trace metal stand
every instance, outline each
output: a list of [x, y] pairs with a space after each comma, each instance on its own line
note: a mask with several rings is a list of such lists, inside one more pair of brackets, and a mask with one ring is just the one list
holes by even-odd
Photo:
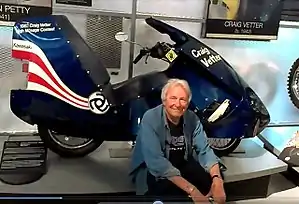
[[[132, 0], [132, 8], [131, 21], [130, 40], [131, 42], [135, 42], [136, 26], [136, 22], [137, 8], [137, 4], [138, 0]], [[132, 78], [133, 76], [133, 70], [134, 50], [135, 44], [131, 43], [130, 44], [130, 51], [129, 49], [130, 54], [128, 72], [128, 79]]]
[[246, 153], [245, 149], [244, 149], [240, 147], [239, 146], [236, 150], [231, 153], [230, 154], [230, 155], [241, 154], [246, 154]]

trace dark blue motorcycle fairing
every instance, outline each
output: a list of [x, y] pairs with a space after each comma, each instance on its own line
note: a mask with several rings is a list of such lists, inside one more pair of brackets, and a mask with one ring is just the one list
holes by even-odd
[[163, 34], [167, 34], [176, 44], [174, 46], [176, 51], [179, 55], [182, 54], [187, 57], [186, 61], [193, 61], [198, 63], [198, 67], [203, 68], [203, 67], [220, 81], [221, 81], [229, 87], [234, 90], [234, 92], [242, 96], [244, 92], [244, 87], [249, 87], [238, 75], [235, 71], [218, 53], [208, 46], [192, 36], [172, 26], [161, 21], [157, 20], [153, 18], [147, 18], [146, 20], [147, 24]]
[[65, 131], [69, 133], [68, 135], [83, 137], [96, 137], [97, 135], [102, 138], [105, 137], [112, 137], [106, 140], [132, 140], [131, 129], [129, 128], [132, 125], [129, 117], [130, 115], [130, 104], [124, 104], [123, 106], [111, 108], [105, 115], [98, 115], [86, 110], [79, 109], [52, 96], [41, 92], [26, 90], [11, 90], [10, 107], [12, 112], [25, 122], [34, 125], [34, 124], [45, 125], [50, 129], [61, 132]]
[[230, 137], [233, 138], [238, 138], [242, 137], [248, 128], [248, 126], [252, 126], [252, 122], [256, 116], [253, 110], [249, 105], [245, 94], [243, 100], [243, 97], [235, 97], [234, 95], [230, 95], [225, 88], [212, 84], [202, 72], [198, 71], [198, 69], [203, 69], [200, 67], [192, 68], [186, 66], [194, 66], [194, 63], [181, 63], [177, 62], [172, 65], [166, 72], [170, 77], [174, 77], [184, 79], [188, 82], [192, 92], [192, 100], [190, 106], [191, 110], [195, 108], [199, 111], [199, 117], [203, 110], [215, 101], [222, 103], [224, 100], [229, 99], [231, 103], [230, 106], [231, 112], [219, 121], [214, 124], [208, 125], [212, 127], [206, 127], [209, 131], [209, 137], [222, 138]]
[[[60, 30], [58, 26], [54, 16], [46, 16], [48, 17], [28, 18], [16, 23], [14, 27], [13, 34], [13, 40], [22, 40], [31, 42], [40, 48], [45, 55], [48, 60], [58, 76], [61, 80], [67, 87], [71, 87], [71, 90], [77, 94], [83, 97], [88, 97], [92, 92], [96, 91], [96, 86], [86, 71], [82, 67], [80, 60], [77, 56], [72, 47], [68, 41], [62, 30]], [[44, 28], [50, 29], [54, 29], [52, 31], [44, 32], [38, 31], [38, 25], [42, 25], [40, 24], [49, 25]], [[28, 29], [32, 29], [30, 33]]]
[[198, 64], [198, 69], [204, 69], [210, 73], [223, 83], [230, 89], [235, 90], [233, 91], [241, 96], [244, 94], [244, 88], [248, 87], [244, 81], [240, 78], [236, 72], [229, 64], [229, 63], [224, 60], [221, 55], [203, 43], [191, 37], [190, 37], [188, 41], [177, 49], [180, 53], [185, 55], [191, 60]]

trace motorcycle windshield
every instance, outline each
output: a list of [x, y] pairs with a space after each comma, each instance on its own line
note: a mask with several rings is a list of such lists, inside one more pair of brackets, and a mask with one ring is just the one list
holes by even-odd
[[231, 89], [232, 90], [241, 96], [243, 96], [245, 90], [248, 86], [246, 82], [242, 79], [232, 67], [222, 56], [212, 49], [203, 43], [193, 38], [189, 38], [187, 42], [182, 45], [179, 49], [181, 53], [188, 57], [188, 59], [194, 61], [195, 66], [198, 65], [195, 69], [204, 69]]

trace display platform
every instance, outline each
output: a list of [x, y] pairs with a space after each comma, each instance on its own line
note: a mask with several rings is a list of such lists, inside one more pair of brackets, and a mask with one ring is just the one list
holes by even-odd
[[[130, 161], [129, 144], [122, 142], [105, 142], [99, 149], [88, 156], [80, 159], [63, 159], [48, 150], [48, 172], [40, 180], [30, 184], [14, 186], [0, 183], [0, 193], [27, 194], [68, 194], [76, 196], [86, 194], [121, 193], [128, 193], [134, 191], [134, 187], [131, 183], [128, 174]], [[227, 193], [231, 200], [244, 199], [245, 193], [249, 197], [263, 197], [267, 196], [267, 190], [269, 183], [270, 176], [277, 173], [283, 172], [287, 170], [287, 165], [283, 162], [257, 144], [254, 140], [247, 139], [242, 141], [240, 148], [235, 152], [240, 152], [227, 157], [222, 158], [227, 169], [224, 173]], [[4, 142], [9, 137], [0, 137], [0, 150]], [[255, 188], [258, 184], [259, 188]], [[24, 136], [21, 137], [24, 141]]]

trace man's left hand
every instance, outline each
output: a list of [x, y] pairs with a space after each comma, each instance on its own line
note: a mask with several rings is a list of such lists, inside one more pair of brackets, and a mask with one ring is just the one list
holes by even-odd
[[223, 180], [219, 178], [214, 178], [213, 181], [210, 192], [208, 195], [209, 196], [213, 197], [213, 198], [215, 202], [215, 203], [220, 204], [225, 204], [226, 198], [225, 190], [224, 189]]

